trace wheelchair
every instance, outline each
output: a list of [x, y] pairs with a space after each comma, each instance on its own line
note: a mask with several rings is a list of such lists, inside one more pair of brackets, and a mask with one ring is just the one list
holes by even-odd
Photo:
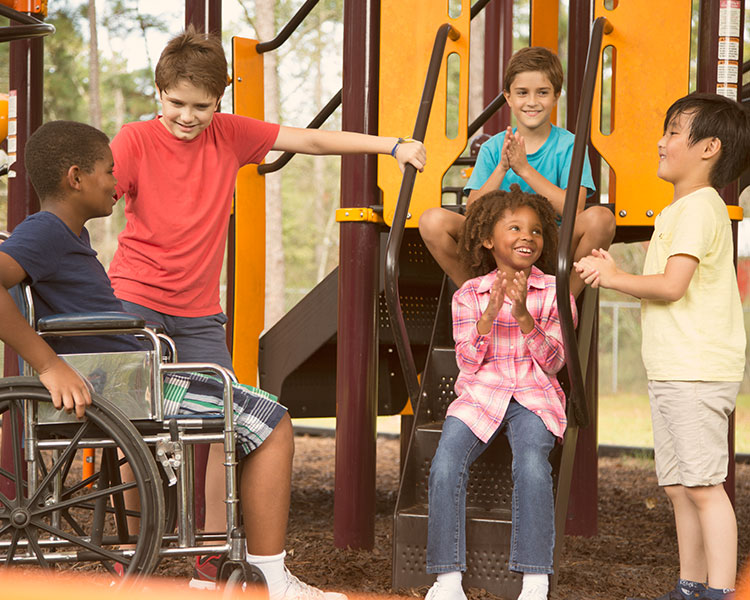
[[[231, 389], [235, 375], [215, 364], [174, 362], [177, 352], [170, 338], [147, 327], [143, 319], [124, 313], [89, 313], [44, 317], [35, 325], [40, 336], [134, 335], [146, 341], [147, 351], [68, 355], [62, 357], [88, 379], [95, 390], [83, 420], [54, 408], [49, 394], [27, 365], [23, 365], [24, 376], [0, 379], [0, 414], [3, 418], [3, 464], [0, 468], [0, 562], [9, 566], [34, 564], [49, 570], [71, 568], [110, 572], [115, 585], [130, 586], [153, 573], [162, 557], [222, 554], [218, 575], [228, 589], [246, 583], [264, 586], [263, 574], [245, 562], [245, 540], [240, 518], [237, 463]], [[194, 505], [194, 444], [223, 442], [224, 450], [227, 531], [223, 532], [198, 532], [196, 525]], [[163, 414], [163, 376], [174, 372], [211, 374], [223, 383], [224, 413], [200, 417]], [[36, 321], [30, 287], [23, 285], [11, 291], [32, 327]], [[121, 564], [122, 577], [116, 572], [115, 563]], [[8, 237], [0, 231], [0, 241]]]

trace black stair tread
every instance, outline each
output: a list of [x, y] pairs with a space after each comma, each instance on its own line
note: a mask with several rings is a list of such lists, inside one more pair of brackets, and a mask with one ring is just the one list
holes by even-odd
[[[466, 510], [467, 519], [472, 520], [482, 520], [494, 522], [498, 521], [511, 523], [511, 511], [502, 509], [489, 510], [485, 509], [471, 507], [467, 507]], [[428, 504], [420, 503], [412, 506], [399, 509], [397, 514], [397, 518], [402, 516], [424, 518], [428, 517]]]
[[441, 432], [444, 421], [433, 421], [427, 423], [421, 424], [417, 426], [417, 431], [423, 431], [432, 433], [433, 432]]

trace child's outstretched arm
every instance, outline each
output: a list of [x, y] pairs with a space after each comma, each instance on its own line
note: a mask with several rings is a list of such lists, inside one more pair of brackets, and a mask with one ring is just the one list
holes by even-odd
[[453, 336], [456, 343], [456, 359], [460, 370], [469, 373], [476, 372], [484, 360], [489, 344], [489, 336], [495, 319], [503, 303], [505, 294], [505, 282], [499, 276], [492, 285], [488, 306], [483, 312], [480, 307], [477, 295], [473, 288], [464, 286], [454, 295], [452, 307], [453, 319]]
[[276, 150], [315, 155], [336, 155], [364, 153], [369, 154], [392, 154], [398, 162], [399, 168], [403, 171], [406, 164], [411, 164], [421, 172], [426, 164], [426, 151], [424, 145], [418, 141], [406, 141], [399, 144], [399, 138], [378, 136], [349, 132], [299, 128], [281, 126], [276, 141], [271, 149]]
[[677, 254], [668, 258], [665, 268], [664, 273], [648, 275], [634, 275], [621, 270], [607, 251], [600, 249], [574, 263], [574, 267], [584, 281], [594, 287], [600, 286], [620, 291], [641, 299], [675, 302], [683, 297], [699, 262], [696, 257], [685, 254]]
[[[562, 215], [565, 201], [566, 190], [559, 187], [548, 180], [531, 166], [528, 162], [524, 138], [517, 132], [513, 134], [506, 134], [506, 139], [511, 138], [507, 150], [510, 167], [520, 177], [538, 194], [547, 198], [557, 213]], [[577, 212], [582, 212], [585, 206], [587, 190], [583, 186], [579, 189]]]
[[26, 273], [20, 265], [7, 254], [0, 252], [0, 333], [0, 339], [11, 347], [39, 373], [40, 382], [49, 390], [54, 406], [58, 409], [63, 408], [69, 412], [75, 411], [77, 417], [82, 417], [85, 412], [85, 407], [91, 404], [91, 397], [88, 385], [79, 374], [60, 358], [52, 349], [28, 324], [21, 314], [7, 290], [25, 279]]

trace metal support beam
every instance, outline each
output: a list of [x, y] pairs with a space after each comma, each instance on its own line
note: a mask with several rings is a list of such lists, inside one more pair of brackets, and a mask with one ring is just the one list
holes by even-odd
[[[376, 426], [377, 404], [377, 318], [379, 237], [374, 224], [360, 222], [342, 222], [340, 232], [337, 363], [337, 409], [334, 512], [334, 542], [337, 547], [371, 549], [374, 544]], [[380, 0], [344, 0], [343, 93], [342, 129], [349, 131], [377, 134], [379, 24]], [[341, 182], [341, 208], [359, 208], [378, 203], [375, 156], [352, 155], [342, 157]]]
[[[505, 0], [493, 0], [485, 7], [485, 32], [483, 106], [488, 106], [502, 91], [503, 75], [505, 66], [513, 53], [513, 2]], [[510, 115], [509, 106], [505, 105], [483, 125], [483, 132], [492, 135], [504, 130], [510, 125]]]
[[[586, 397], [594, 400], [588, 405], [592, 423], [587, 427], [579, 430], [572, 478], [575, 483], [572, 487], [569, 501], [566, 533], [572, 535], [595, 536], [598, 528], [597, 515], [598, 489], [597, 418], [597, 336], [594, 335], [586, 379]], [[566, 122], [568, 128], [574, 127], [579, 106], [589, 42], [592, 19], [591, 4], [589, 0], [571, 0], [569, 8], [568, 63], [567, 98], [568, 96]], [[592, 164], [598, 189], [598, 176], [599, 160]]]
[[[741, 102], [742, 79], [744, 22], [745, 14], [744, 2], [734, 3], [727, 0], [700, 0], [698, 51], [697, 92], [720, 93], [732, 98], [732, 86], [725, 70], [719, 78], [718, 71], [719, 57], [719, 38], [729, 38], [733, 43], [736, 39], [738, 53], [736, 82], [734, 99]], [[727, 476], [724, 486], [733, 504], [735, 499], [735, 414], [730, 417], [728, 437], [729, 459]], [[737, 205], [739, 200], [739, 182], [735, 181], [719, 192], [727, 205]], [[735, 267], [737, 263], [737, 242], [738, 228], [737, 223], [733, 221], [734, 257]], [[739, 21], [728, 18], [735, 9], [739, 11]], [[733, 23], [737, 25], [736, 29], [732, 30]]]

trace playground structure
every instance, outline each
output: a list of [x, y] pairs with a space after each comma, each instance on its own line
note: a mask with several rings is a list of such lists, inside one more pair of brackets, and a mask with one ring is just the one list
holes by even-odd
[[[244, 167], [238, 179], [230, 262], [233, 290], [227, 312], [238, 335], [230, 336], [238, 378], [252, 384], [259, 370], [261, 386], [279, 395], [293, 416], [337, 415], [336, 492], [334, 541], [338, 546], [371, 547], [373, 538], [375, 415], [401, 413], [410, 401], [416, 416], [403, 418], [404, 466], [394, 534], [394, 586], [422, 585], [426, 473], [456, 372], [446, 308], [451, 292], [414, 230], [423, 209], [441, 203], [443, 173], [456, 162], [479, 127], [492, 134], [504, 128], [499, 74], [512, 49], [512, 1], [413, 2], [408, 6], [409, 18], [403, 18], [404, 3], [390, 0], [356, 3], [347, 0], [344, 11], [344, 79], [342, 88], [310, 126], [318, 126], [341, 103], [343, 129], [391, 135], [412, 135], [428, 145], [429, 167], [419, 176], [408, 170], [403, 180], [390, 162], [372, 157], [344, 157], [342, 167], [340, 266], [260, 339], [260, 352], [255, 344], [263, 328], [262, 303], [254, 302], [264, 290], [263, 174], [281, 166], [290, 156], [260, 167]], [[650, 160], [637, 163], [647, 144], [660, 138], [663, 109], [688, 91], [690, 3], [598, 2], [592, 15], [587, 1], [570, 0], [567, 96], [568, 126], [578, 123], [573, 165], [581, 165], [591, 117], [591, 142], [611, 167], [609, 198], [618, 221], [618, 242], [646, 239], [655, 215], [669, 200]], [[565, 335], [569, 380], [570, 427], [565, 445], [556, 459], [558, 554], [566, 522], [568, 532], [590, 534], [596, 531], [596, 294], [586, 294], [577, 337], [568, 314]], [[478, 468], [483, 470], [472, 481], [490, 478], [503, 492], [475, 492], [476, 524], [468, 527], [473, 563], [490, 553], [481, 569], [471, 567], [466, 580], [499, 593], [514, 591], [518, 582], [505, 572], [503, 531], [509, 521], [507, 452], [498, 447]], [[41, 120], [41, 39], [14, 42], [11, 47], [11, 87], [18, 99], [16, 144], [21, 157], [24, 142]], [[275, 40], [265, 43], [236, 39], [234, 45], [235, 112], [262, 118], [262, 56], [283, 42], [317, 2], [308, 0]], [[736, 1], [701, 2], [697, 90], [741, 94], [741, 82], [717, 81], [720, 40], [736, 9], [739, 24], [744, 22], [744, 7]], [[467, 123], [469, 19], [485, 10], [485, 112], [473, 123]], [[531, 9], [531, 43], [558, 49], [558, 1], [535, 0]], [[10, 183], [9, 228], [37, 208], [21, 160]], [[186, 1], [186, 21], [208, 31], [220, 31], [221, 2]], [[447, 54], [459, 57], [456, 135], [447, 137]], [[562, 227], [558, 285], [564, 298], [567, 290], [567, 254], [575, 216], [567, 201]], [[612, 94], [611, 132], [602, 133], [600, 94], [607, 84]], [[613, 77], [603, 84], [599, 65], [602, 48], [612, 47]], [[737, 204], [737, 185], [723, 192], [727, 204]], [[738, 27], [738, 60], [742, 66], [742, 27]], [[574, 479], [577, 485], [568, 505], [568, 492]], [[570, 177], [581, 176], [574, 166]]]

